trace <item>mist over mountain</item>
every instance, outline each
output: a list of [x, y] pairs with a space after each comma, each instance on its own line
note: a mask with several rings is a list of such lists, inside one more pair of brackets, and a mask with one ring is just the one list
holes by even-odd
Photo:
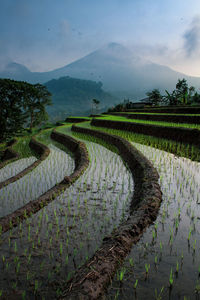
[[60, 68], [47, 72], [32, 72], [22, 65], [16, 63], [12, 63], [7, 66], [4, 71], [0, 72], [0, 77], [6, 78], [6, 77], [18, 80], [24, 80], [33, 83], [44, 83], [52, 79], [57, 79], [64, 76], [68, 76], [88, 80], [92, 80], [97, 82], [101, 81], [103, 84], [103, 89], [123, 99], [128, 97], [133, 101], [145, 96], [145, 93], [155, 88], [159, 88], [162, 93], [166, 89], [170, 91], [173, 90], [178, 79], [185, 78], [188, 82], [189, 85], [193, 85], [196, 87], [200, 87], [200, 78], [188, 76], [173, 70], [168, 67], [153, 63], [135, 55], [130, 50], [118, 43], [111, 43], [72, 63]]

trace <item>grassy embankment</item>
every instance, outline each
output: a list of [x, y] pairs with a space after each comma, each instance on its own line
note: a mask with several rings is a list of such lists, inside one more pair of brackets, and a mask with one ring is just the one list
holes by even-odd
[[162, 150], [169, 152], [181, 157], [185, 157], [195, 161], [200, 161], [200, 151], [198, 147], [193, 145], [185, 144], [170, 140], [158, 138], [156, 137], [146, 135], [134, 133], [135, 132], [126, 131], [114, 129], [110, 129], [101, 127], [91, 126], [89, 122], [85, 122], [78, 125], [79, 126], [89, 128], [106, 132], [112, 134], [118, 135], [129, 141], [130, 141], [146, 145]]
[[147, 120], [129, 119], [125, 117], [109, 115], [103, 115], [105, 116], [101, 117], [101, 120], [117, 121], [124, 122], [128, 122], [140, 124], [145, 124], [167, 127], [187, 128], [190, 129], [196, 129], [200, 130], [200, 125], [198, 124], [193, 124], [175, 123], [169, 122], [153, 121]]

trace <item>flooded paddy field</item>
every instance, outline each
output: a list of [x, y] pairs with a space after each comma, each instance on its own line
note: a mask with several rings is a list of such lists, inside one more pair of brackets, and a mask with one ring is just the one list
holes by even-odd
[[134, 143], [132, 144], [145, 155], [153, 164], [157, 169], [160, 175], [160, 183], [163, 194], [163, 199], [159, 214], [155, 223], [147, 229], [140, 241], [134, 245], [130, 254], [124, 263], [118, 271], [109, 290], [104, 299], [136, 299], [140, 300], [147, 299], [199, 299], [200, 289], [200, 187], [200, 163], [184, 158], [179, 158], [169, 153], [147, 146]]
[[16, 175], [35, 162], [37, 159], [36, 157], [32, 156], [33, 157], [23, 158], [18, 160], [7, 165], [1, 169], [0, 170], [0, 182], [2, 182]]
[[34, 169], [29, 173], [24, 176], [18, 180], [8, 185], [0, 190], [0, 217], [6, 216], [8, 214], [13, 212], [17, 209], [21, 207], [31, 201], [37, 198], [48, 190], [56, 184], [63, 180], [64, 176], [69, 175], [73, 172], [74, 166], [74, 161], [71, 156], [54, 145], [50, 143], [49, 147], [50, 151], [50, 155], [43, 161]]
[[0, 253], [0, 293], [7, 299], [15, 294], [26, 299], [55, 299], [60, 295], [62, 283], [69, 279], [77, 268], [91, 257], [101, 244], [103, 238], [107, 235], [127, 217], [129, 213], [129, 205], [133, 196], [134, 185], [132, 175], [126, 167], [120, 157], [115, 153], [96, 143], [85, 141], [90, 157], [90, 165], [83, 175], [72, 185], [47, 206], [42, 209], [37, 213], [6, 233], [1, 236]]

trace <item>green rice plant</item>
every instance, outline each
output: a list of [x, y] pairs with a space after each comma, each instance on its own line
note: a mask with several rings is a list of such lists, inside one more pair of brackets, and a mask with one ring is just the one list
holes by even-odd
[[6, 256], [2, 255], [3, 266], [5, 263], [5, 257]]
[[38, 280], [35, 280], [34, 293], [35, 294], [38, 292], [39, 284]]
[[160, 250], [162, 254], [163, 246], [161, 240], [160, 242]]
[[60, 255], [64, 254], [63, 253], [63, 246], [61, 241], [60, 243]]
[[117, 273], [118, 280], [121, 282], [123, 281], [126, 270], [127, 269], [123, 268]]
[[190, 241], [192, 230], [191, 226], [190, 228], [187, 240], [188, 240], [189, 243]]
[[156, 288], [155, 291], [155, 299], [157, 300], [161, 300], [162, 298], [162, 294], [164, 290], [164, 286], [162, 286], [160, 291], [159, 294]]
[[145, 267], [146, 275], [148, 275], [150, 268], [150, 264], [147, 264], [146, 262]]
[[66, 254], [65, 261], [66, 266], [67, 265], [69, 260], [68, 254], [67, 256]]
[[20, 267], [20, 262], [18, 262], [16, 268], [16, 272], [18, 275]]
[[134, 265], [134, 263], [133, 258], [129, 258], [129, 262], [131, 267], [135, 266]]
[[152, 232], [152, 242], [154, 242], [154, 241], [157, 236], [156, 231], [154, 229]]
[[119, 289], [114, 296], [114, 299], [117, 300], [119, 296]]
[[176, 233], [177, 233], [179, 225], [179, 219], [176, 219], [175, 221], [175, 225]]
[[176, 271], [175, 272], [176, 276], [178, 276], [179, 268], [179, 264], [177, 260], [176, 265]]
[[52, 276], [52, 274], [49, 270], [48, 275], [48, 280], [50, 280]]
[[76, 248], [74, 248], [73, 253], [74, 253], [74, 257], [77, 255], [78, 251], [78, 249]]
[[6, 266], [6, 271], [8, 271], [9, 267], [9, 263], [7, 261]]
[[158, 256], [156, 255], [154, 259], [155, 265], [157, 265], [158, 261]]
[[172, 269], [171, 268], [169, 279], [169, 284], [170, 290], [172, 288], [174, 280], [173, 273]]
[[25, 289], [22, 293], [22, 300], [25, 300], [26, 298], [26, 293]]
[[196, 238], [193, 244], [193, 252], [195, 252], [196, 248], [195, 250], [196, 246]]
[[16, 290], [17, 286], [17, 281], [15, 282], [13, 282], [12, 285], [13, 290]]
[[198, 294], [200, 293], [200, 284], [197, 280], [195, 287], [195, 293]]
[[70, 280], [72, 275], [70, 271], [67, 275], [67, 281]]
[[170, 240], [169, 241], [171, 246], [173, 243], [173, 229], [170, 225], [169, 230], [170, 228]]
[[134, 287], [135, 291], [137, 289], [138, 283], [138, 279], [136, 279], [136, 280], [133, 287]]
[[14, 247], [14, 251], [16, 254], [17, 250], [17, 244], [15, 240]]
[[40, 271], [42, 271], [44, 267], [44, 262], [43, 260], [40, 264]]

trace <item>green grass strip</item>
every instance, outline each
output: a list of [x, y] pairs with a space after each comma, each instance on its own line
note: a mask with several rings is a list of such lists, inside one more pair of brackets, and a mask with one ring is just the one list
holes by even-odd
[[[196, 129], [200, 130], [200, 125], [198, 124], [194, 124], [176, 123], [169, 122], [157, 121], [144, 120], [134, 119], [129, 119], [125, 117], [109, 115], [106, 115], [100, 118], [104, 120], [114, 121], [129, 122], [137, 124], [143, 124], [167, 127], [174, 127], [181, 128]], [[98, 119], [97, 117], [96, 119]]]
[[[42, 131], [36, 136], [36, 140], [40, 142], [41, 143], [45, 144], [47, 147], [50, 144], [52, 144], [61, 150], [65, 152], [71, 156], [72, 157], [73, 157], [73, 153], [70, 152], [64, 145], [60, 143], [55, 141], [56, 140], [51, 139], [51, 133], [53, 129], [51, 127], [50, 129], [46, 129]], [[66, 124], [65, 127], [67, 128], [71, 128], [71, 124]], [[54, 126], [54, 128], [56, 127], [56, 131], [60, 132], [59, 131], [58, 129], [63, 127], [59, 127]]]
[[29, 143], [31, 139], [31, 136], [26, 136], [22, 137], [17, 137], [17, 143], [11, 148], [18, 153], [19, 153], [19, 159], [26, 158], [33, 156], [39, 158], [38, 154], [32, 149], [29, 147]]
[[170, 113], [160, 113], [154, 112], [156, 113], [152, 112], [151, 113], [149, 112], [112, 112], [112, 115], [118, 114], [118, 113], [126, 115], [153, 115], [168, 116], [189, 116], [193, 117], [195, 116], [200, 117], [200, 114], [186, 114]]
[[200, 161], [200, 149], [197, 147], [193, 145], [185, 144], [170, 140], [158, 138], [152, 136], [144, 135], [126, 131], [114, 129], [103, 128], [99, 127], [91, 126], [89, 122], [85, 122], [87, 123], [76, 124], [76, 126], [85, 127], [83, 128], [88, 128], [101, 131], [115, 135], [121, 136], [121, 137], [130, 141], [142, 144], [163, 150], [167, 152], [169, 152], [181, 157], [185, 157], [190, 159], [194, 161]]
[[69, 118], [72, 119], [83, 119], [89, 120], [93, 119], [90, 117], [80, 116], [76, 116], [72, 115], [74, 116], [68, 116], [67, 119]]

